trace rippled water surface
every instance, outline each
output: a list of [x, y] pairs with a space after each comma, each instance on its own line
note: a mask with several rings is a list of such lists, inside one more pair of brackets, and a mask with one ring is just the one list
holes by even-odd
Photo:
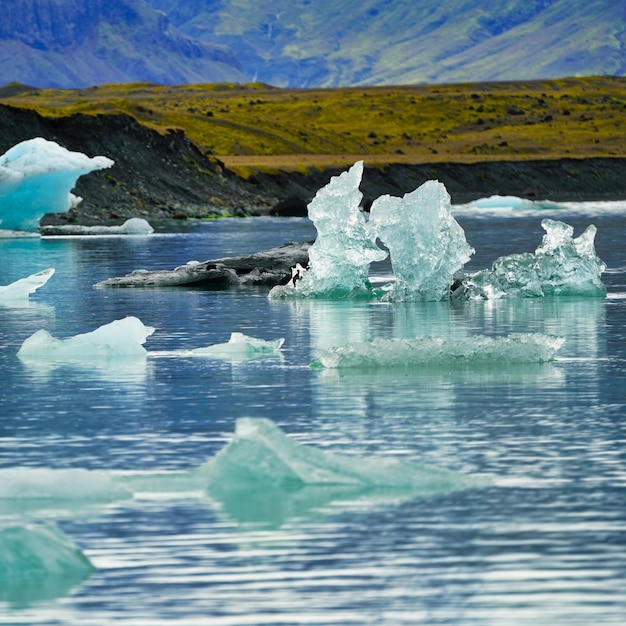
[[[0, 306], [0, 468], [23, 467], [158, 472], [193, 469], [225, 447], [239, 417], [268, 417], [296, 441], [327, 451], [369, 458], [392, 456], [485, 477], [489, 486], [423, 497], [351, 497], [332, 489], [305, 495], [293, 492], [219, 501], [190, 492], [146, 495], [110, 503], [17, 508], [0, 502], [0, 526], [53, 522], [96, 566], [92, 574], [28, 577], [0, 588], [0, 624], [108, 625], [415, 624], [624, 624], [626, 609], [626, 203], [572, 204], [561, 210], [527, 212], [457, 209], [456, 215], [476, 253], [468, 269], [487, 267], [497, 256], [534, 250], [541, 242], [543, 216], [572, 223], [578, 236], [589, 223], [597, 225], [596, 250], [606, 264], [607, 299], [558, 298], [484, 302], [383, 304], [375, 302], [269, 301], [264, 290], [136, 289], [92, 289], [93, 283], [140, 268], [171, 268], [189, 261], [247, 253], [315, 236], [307, 219], [248, 219], [189, 224], [180, 232], [138, 237], [80, 237], [0, 240], [0, 285], [52, 266], [56, 275], [23, 306]], [[566, 337], [555, 363], [365, 372], [316, 371], [308, 365], [319, 349], [377, 337], [504, 335], [514, 332], [538, 332]], [[144, 363], [28, 366], [15, 356], [23, 341], [41, 327], [62, 339], [129, 315], [157, 329], [144, 345], [152, 353]], [[176, 357], [172, 352], [226, 341], [233, 330], [264, 339], [285, 338], [281, 356], [240, 361]], [[385, 264], [372, 270], [380, 277], [391, 272]]]

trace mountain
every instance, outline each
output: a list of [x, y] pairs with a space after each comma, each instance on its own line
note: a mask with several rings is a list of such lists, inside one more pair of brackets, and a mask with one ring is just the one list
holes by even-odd
[[232, 48], [248, 79], [279, 86], [295, 87], [402, 84], [533, 79], [580, 75], [626, 75], [626, 4], [615, 0], [509, 0], [502, 2], [487, 0], [346, 0], [339, 2], [333, 0], [148, 0], [152, 5], [166, 12], [175, 25], [192, 37], [207, 42], [224, 44]]
[[19, 82], [40, 87], [80, 87], [98, 84], [143, 81], [165, 84], [195, 82], [243, 81], [245, 77], [234, 55], [224, 46], [194, 40], [171, 25], [167, 15], [141, 0], [3, 0], [0, 24], [0, 84]]
[[580, 75], [626, 75], [626, 4], [616, 0], [511, 0], [496, 3], [491, 0], [345, 0], [118, 0], [3, 0], [0, 24], [0, 84], [16, 82], [43, 87], [79, 87], [110, 82], [192, 83], [257, 81], [284, 87], [375, 85], [536, 79]]

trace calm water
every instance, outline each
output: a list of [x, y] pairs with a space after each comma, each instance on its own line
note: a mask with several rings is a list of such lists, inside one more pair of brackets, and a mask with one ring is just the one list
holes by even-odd
[[[590, 222], [598, 226], [596, 249], [609, 268], [603, 279], [610, 291], [607, 300], [564, 299], [408, 304], [268, 301], [265, 291], [204, 291], [195, 289], [97, 290], [91, 284], [139, 268], [171, 268], [186, 262], [255, 251], [288, 241], [312, 239], [315, 228], [305, 219], [225, 220], [186, 226], [184, 232], [148, 236], [0, 240], [0, 285], [51, 266], [57, 273], [23, 308], [0, 307], [0, 469], [15, 466], [159, 471], [192, 469], [220, 450], [230, 438], [237, 417], [268, 417], [298, 441], [330, 451], [369, 457], [391, 455], [491, 478], [492, 486], [422, 499], [380, 502], [365, 499], [301, 502], [295, 496], [228, 507], [189, 495], [148, 497], [67, 513], [48, 511], [32, 515], [35, 521], [53, 520], [98, 567], [87, 580], [38, 579], [0, 595], [0, 624], [137, 625], [438, 624], [624, 624], [626, 614], [626, 203], [573, 205], [562, 211], [526, 213], [458, 210], [456, 216], [477, 252], [469, 268], [487, 267], [499, 255], [535, 250], [541, 239], [540, 219], [550, 216], [575, 225], [577, 236]], [[513, 332], [542, 332], [567, 338], [556, 362], [540, 366], [372, 373], [313, 371], [307, 366], [319, 348], [375, 337], [447, 336], [504, 335]], [[145, 348], [158, 353], [141, 366], [26, 367], [15, 356], [23, 340], [42, 327], [61, 339], [129, 315], [157, 328]], [[286, 337], [281, 357], [238, 362], [173, 357], [166, 352], [224, 342], [233, 330], [264, 339]], [[381, 276], [390, 272], [384, 265], [374, 270]]]

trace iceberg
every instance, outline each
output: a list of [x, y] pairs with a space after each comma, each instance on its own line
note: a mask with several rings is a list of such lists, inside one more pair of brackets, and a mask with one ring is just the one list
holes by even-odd
[[465, 205], [469, 208], [490, 209], [495, 209], [538, 210], [547, 210], [562, 209], [563, 205], [546, 200], [532, 200], [515, 196], [492, 195], [488, 197], [477, 199]]
[[49, 236], [72, 235], [148, 235], [153, 233], [154, 229], [147, 220], [140, 218], [129, 218], [123, 224], [116, 226], [86, 226], [69, 224], [54, 226], [45, 226], [40, 229], [42, 235]]
[[473, 299], [491, 299], [503, 297], [518, 297], [569, 296], [606, 297], [606, 289], [600, 277], [607, 267], [596, 254], [594, 244], [596, 227], [591, 225], [577, 238], [573, 238], [573, 227], [563, 222], [545, 218], [541, 223], [542, 227], [546, 232], [539, 247], [532, 253], [516, 254], [499, 258], [493, 264], [491, 270], [482, 270], [463, 278], [464, 296]]
[[18, 143], [0, 157], [0, 228], [19, 231], [36, 231], [43, 216], [47, 213], [64, 213], [82, 200], [71, 193], [79, 177], [93, 171], [111, 167], [115, 162], [104, 156], [89, 157], [81, 153], [70, 151], [54, 142], [38, 137]]
[[311, 364], [313, 369], [330, 368], [406, 368], [424, 366], [433, 366], [460, 367], [492, 364], [500, 367], [504, 364], [541, 363], [554, 360], [556, 353], [565, 342], [563, 338], [534, 333], [514, 334], [503, 337], [476, 336], [461, 338], [446, 338], [427, 336], [410, 339], [375, 339], [371, 341], [350, 343], [343, 346], [321, 350]]
[[369, 228], [372, 238], [379, 238], [389, 250], [392, 268], [396, 279], [382, 299], [393, 301], [418, 300], [435, 301], [448, 299], [455, 274], [468, 262], [475, 250], [467, 243], [464, 231], [451, 214], [450, 197], [442, 183], [432, 180], [425, 183], [417, 189], [401, 198], [386, 195], [374, 200], [370, 210]]
[[337, 485], [387, 489], [407, 489], [423, 493], [436, 493], [476, 485], [476, 479], [450, 470], [408, 462], [394, 458], [365, 458], [331, 453], [298, 443], [284, 434], [282, 430], [271, 421], [263, 418], [239, 418], [236, 423], [234, 439], [205, 466], [210, 493], [217, 488], [247, 488], [256, 489], [269, 487], [296, 488], [308, 485]]
[[17, 525], [0, 528], [0, 600], [9, 602], [13, 605], [26, 606], [33, 602], [61, 597], [69, 593], [72, 588], [86, 580], [95, 569], [88, 557], [67, 537], [52, 525]]
[[228, 342], [220, 344], [216, 344], [191, 350], [192, 356], [202, 356], [218, 358], [237, 359], [245, 359], [279, 354], [280, 349], [284, 342], [284, 338], [280, 338], [272, 340], [265, 340], [249, 336], [239, 332], [232, 332]]
[[148, 354], [143, 345], [147, 338], [154, 332], [156, 328], [146, 326], [136, 317], [130, 316], [125, 318], [108, 323], [90, 332], [81, 334], [65, 339], [58, 339], [52, 336], [48, 331], [41, 329], [24, 341], [17, 354], [19, 358], [28, 361], [90, 360], [123, 359], [144, 357]]
[[29, 295], [34, 292], [39, 288], [46, 284], [55, 272], [55, 268], [48, 268], [4, 286], [0, 286], [0, 305], [4, 302], [13, 302], [17, 300], [23, 300], [28, 299]]
[[320, 189], [308, 207], [308, 213], [317, 230], [317, 238], [309, 250], [309, 267], [295, 275], [288, 284], [274, 287], [270, 292], [270, 298], [298, 297], [347, 298], [360, 296], [380, 297], [380, 293], [373, 289], [368, 277], [370, 264], [386, 259], [388, 253], [376, 245], [377, 238], [388, 248], [396, 282], [384, 288], [382, 299], [390, 301], [421, 300], [440, 300], [449, 298], [451, 285], [455, 274], [470, 258], [474, 251], [467, 243], [464, 232], [451, 214], [450, 197], [442, 183], [429, 180], [413, 192], [400, 198], [387, 195], [379, 197], [372, 205], [368, 222], [359, 207], [362, 197], [359, 187], [363, 171], [363, 162], [359, 161], [340, 175], [332, 178], [328, 185]]
[[269, 294], [271, 298], [300, 297], [346, 298], [361, 295], [371, 295], [371, 285], [368, 278], [369, 267], [372, 262], [381, 261], [387, 257], [387, 253], [379, 248], [371, 238], [364, 215], [360, 208], [362, 197], [359, 187], [363, 172], [363, 161], [358, 161], [349, 170], [331, 178], [330, 182], [319, 190], [308, 206], [308, 215], [316, 227], [317, 237], [309, 249], [309, 266], [301, 275], [300, 279], [291, 283], [274, 287]]

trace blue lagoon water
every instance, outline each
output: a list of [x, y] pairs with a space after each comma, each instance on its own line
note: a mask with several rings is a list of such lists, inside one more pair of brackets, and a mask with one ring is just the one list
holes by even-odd
[[[289, 492], [219, 501], [194, 493], [147, 494], [108, 503], [73, 502], [20, 508], [0, 502], [0, 525], [55, 524], [96, 566], [92, 574], [40, 574], [9, 581], [0, 577], [0, 623], [38, 625], [142, 625], [451, 624], [624, 624], [626, 612], [626, 202], [573, 204], [551, 211], [454, 210], [476, 252], [467, 269], [487, 268], [498, 256], [535, 250], [542, 238], [541, 219], [548, 216], [574, 225], [576, 236], [590, 223], [597, 225], [596, 250], [608, 267], [603, 279], [608, 289], [607, 299], [557, 298], [451, 303], [401, 303], [268, 300], [266, 290], [138, 289], [93, 289], [93, 283], [137, 269], [173, 268], [186, 262], [254, 252], [290, 241], [312, 240], [316, 231], [307, 219], [258, 218], [189, 223], [176, 232], [145, 236], [0, 239], [0, 285], [52, 266], [56, 275], [23, 306], [0, 306], [0, 468], [88, 469], [120, 474], [130, 471], [152, 473], [191, 470], [217, 453], [231, 439], [238, 417], [268, 417], [299, 443], [357, 458], [396, 457], [486, 478], [488, 486], [417, 498], [351, 498], [331, 490], [308, 498]], [[380, 337], [504, 335], [515, 332], [541, 332], [566, 338], [555, 363], [365, 371], [312, 370], [308, 365], [319, 349]], [[41, 327], [62, 339], [130, 315], [157, 329], [144, 345], [151, 354], [145, 362], [26, 365], [15, 356], [23, 341]], [[280, 356], [237, 361], [180, 356], [174, 352], [224, 342], [235, 331], [263, 339], [286, 338]], [[392, 272], [384, 263], [371, 269], [379, 281]]]

